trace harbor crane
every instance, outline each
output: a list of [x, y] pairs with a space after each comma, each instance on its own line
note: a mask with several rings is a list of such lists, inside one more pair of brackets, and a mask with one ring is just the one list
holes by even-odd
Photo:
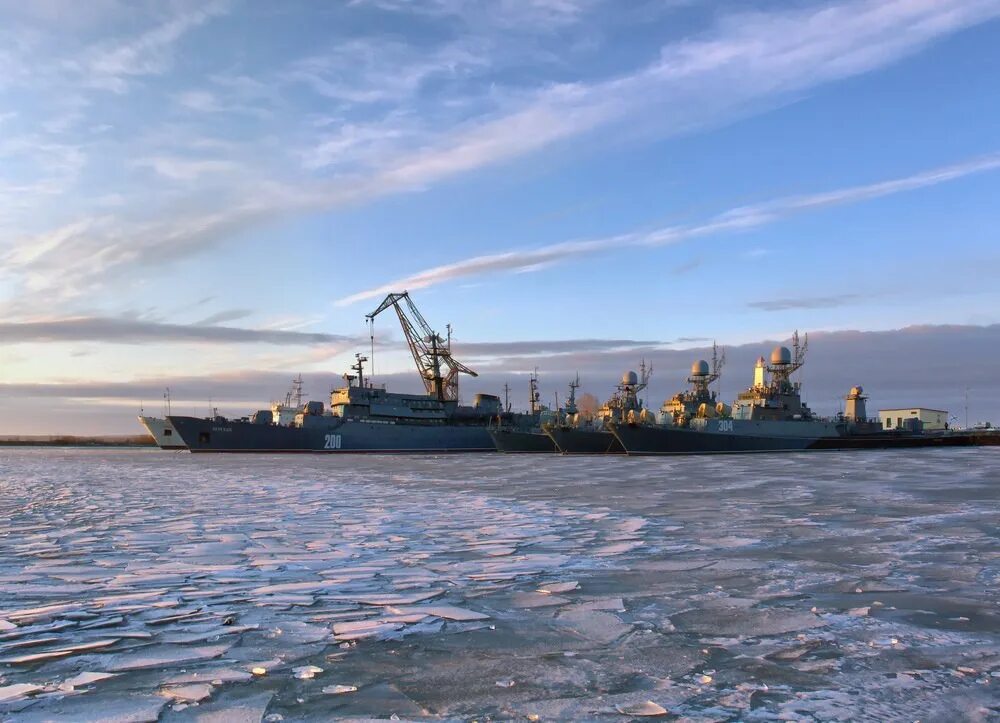
[[447, 340], [442, 338], [430, 327], [409, 296], [408, 291], [400, 293], [390, 293], [374, 311], [365, 316], [373, 325], [375, 317], [391, 307], [397, 314], [405, 337], [428, 394], [442, 401], [458, 401], [458, 378], [461, 373], [476, 377], [477, 373], [451, 356], [451, 333], [449, 324]]

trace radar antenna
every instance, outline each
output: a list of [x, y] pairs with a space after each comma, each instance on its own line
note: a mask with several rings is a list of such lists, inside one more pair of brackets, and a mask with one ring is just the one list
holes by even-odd
[[443, 339], [427, 323], [410, 298], [408, 292], [389, 293], [376, 310], [365, 316], [373, 322], [375, 317], [390, 307], [394, 309], [398, 317], [412, 355], [427, 392], [441, 401], [458, 401], [458, 374], [467, 374], [474, 377], [478, 374], [452, 357], [450, 345], [450, 326], [447, 340]]

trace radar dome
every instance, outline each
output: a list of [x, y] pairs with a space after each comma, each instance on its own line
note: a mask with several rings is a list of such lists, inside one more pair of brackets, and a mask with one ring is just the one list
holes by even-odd
[[852, 387], [850, 391], [850, 395], [854, 397], [858, 397], [862, 396], [863, 392], [862, 386], [858, 385], [853, 387]]
[[779, 346], [780, 347], [775, 347], [771, 354], [771, 365], [785, 365], [791, 363], [791, 352], [787, 347]]
[[704, 376], [708, 375], [710, 370], [708, 362], [704, 360], [698, 360], [692, 364], [691, 371], [691, 376]]
[[638, 384], [638, 374], [634, 371], [628, 371], [622, 375], [622, 384], [628, 386], [633, 386]]

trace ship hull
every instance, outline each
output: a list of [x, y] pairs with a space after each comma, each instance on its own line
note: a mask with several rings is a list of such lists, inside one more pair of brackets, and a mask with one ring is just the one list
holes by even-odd
[[558, 450], [550, 436], [542, 432], [532, 432], [508, 430], [490, 430], [490, 435], [496, 447], [497, 451], [507, 453], [552, 453]]
[[138, 416], [139, 421], [147, 431], [153, 438], [155, 443], [162, 449], [173, 450], [186, 449], [181, 437], [167, 419], [144, 416]]
[[584, 430], [566, 427], [562, 428], [557, 427], [545, 430], [555, 444], [558, 451], [564, 454], [583, 455], [625, 454], [625, 449], [614, 435], [608, 431]]
[[977, 443], [974, 435], [958, 433], [926, 434], [900, 434], [892, 432], [878, 432], [866, 434], [852, 434], [832, 424], [824, 428], [823, 423], [816, 423], [813, 428], [804, 426], [810, 423], [791, 422], [778, 424], [803, 424], [800, 434], [762, 434], [763, 424], [756, 430], [740, 432], [723, 432], [660, 426], [614, 425], [613, 431], [629, 455], [672, 455], [783, 452], [822, 450], [883, 449], [903, 449], [964, 446], [971, 446]]
[[717, 433], [679, 428], [631, 425], [615, 425], [613, 433], [629, 455], [664, 455], [804, 451], [817, 443], [820, 438], [807, 436], [768, 436], [744, 434]]
[[314, 453], [337, 454], [366, 453], [417, 453], [494, 452], [495, 447], [485, 425], [415, 424], [344, 420], [336, 417], [320, 417], [307, 419], [303, 427], [280, 426], [219, 419], [202, 419], [190, 417], [169, 417], [170, 421], [178, 431], [190, 451], [196, 453], [255, 453]]

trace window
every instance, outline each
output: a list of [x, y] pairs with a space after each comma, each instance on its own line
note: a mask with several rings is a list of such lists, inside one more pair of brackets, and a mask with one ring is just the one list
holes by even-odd
[[885, 421], [885, 425], [887, 429], [891, 429], [892, 427], [892, 421], [891, 417], [886, 417]]
[[902, 417], [898, 417], [897, 420], [897, 426], [902, 426], [903, 421]]
[[164, 436], [172, 436], [172, 429], [166, 428], [168, 429], [164, 429]]

